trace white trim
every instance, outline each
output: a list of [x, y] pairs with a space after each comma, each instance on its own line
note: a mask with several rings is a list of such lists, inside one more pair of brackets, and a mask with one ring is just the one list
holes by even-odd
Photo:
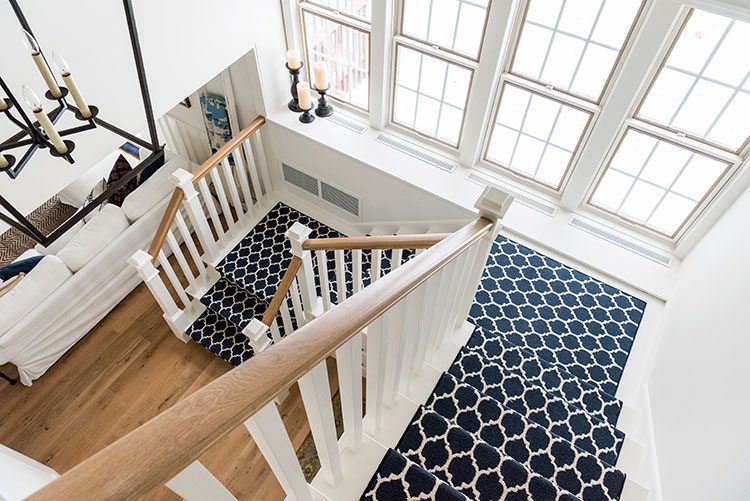
[[391, 70], [392, 39], [394, 14], [393, 2], [384, 1], [382, 2], [373, 2], [371, 15], [370, 38], [370, 71], [369, 122], [370, 126], [376, 129], [383, 129], [389, 121], [389, 109]]

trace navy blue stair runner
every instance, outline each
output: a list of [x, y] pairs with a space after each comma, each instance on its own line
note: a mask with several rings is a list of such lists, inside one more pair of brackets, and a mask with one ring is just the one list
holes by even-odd
[[[443, 374], [426, 404], [418, 410], [394, 451], [390, 449], [361, 498], [370, 500], [425, 499], [424, 490], [442, 481], [471, 500], [544, 500], [577, 499], [585, 501], [619, 500], [627, 477], [616, 465], [625, 437], [616, 426], [623, 406], [615, 395], [647, 303], [639, 299], [500, 235], [495, 241], [468, 319], [477, 326], [466, 346], [461, 349], [448, 371]], [[423, 485], [423, 476], [395, 475], [394, 469], [402, 471], [414, 463], [436, 478]]]

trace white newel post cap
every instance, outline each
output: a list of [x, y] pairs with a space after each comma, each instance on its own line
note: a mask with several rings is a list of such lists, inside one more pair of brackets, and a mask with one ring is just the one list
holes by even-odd
[[169, 180], [172, 184], [182, 189], [185, 194], [191, 193], [196, 191], [192, 181], [193, 177], [192, 173], [182, 168], [179, 168], [170, 175]]
[[145, 250], [138, 250], [126, 261], [136, 270], [143, 280], [147, 280], [158, 274], [158, 272], [152, 262], [152, 257]]
[[306, 226], [296, 221], [285, 233], [286, 238], [290, 241], [292, 254], [301, 258], [303, 254], [303, 243], [310, 237], [312, 230]]
[[255, 317], [244, 329], [243, 332], [248, 339], [255, 352], [258, 353], [267, 347], [270, 342], [267, 334], [269, 327]]
[[479, 210], [479, 216], [490, 220], [495, 223], [504, 217], [514, 198], [510, 194], [492, 186], [487, 186], [475, 204], [475, 208]]

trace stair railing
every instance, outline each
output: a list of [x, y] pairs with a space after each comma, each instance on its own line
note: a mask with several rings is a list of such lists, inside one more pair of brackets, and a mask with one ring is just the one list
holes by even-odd
[[[200, 297], [208, 291], [218, 277], [210, 266], [216, 263], [226, 249], [234, 245], [252, 225], [253, 220], [264, 214], [271, 189], [271, 182], [259, 131], [265, 122], [264, 116], [258, 116], [193, 172], [182, 169], [175, 171], [170, 178], [175, 187], [163, 217], [147, 251], [139, 250], [128, 260], [146, 284], [162, 309], [166, 321], [177, 337], [186, 342], [186, 330], [200, 313], [200, 309], [193, 300]], [[177, 272], [167, 257], [172, 254], [181, 273]], [[161, 268], [167, 280], [163, 280], [157, 265]]]
[[[69, 471], [30, 498], [41, 500], [76, 499], [130, 499], [149, 494], [154, 489], [165, 484], [186, 499], [234, 499], [224, 486], [195, 460], [203, 451], [244, 422], [290, 500], [313, 500], [316, 490], [306, 481], [273, 398], [298, 381], [321, 464], [321, 476], [334, 489], [344, 481], [346, 471], [361, 467], [356, 460], [342, 462], [341, 454], [355, 453], [380, 433], [385, 412], [403, 396], [403, 390], [418, 380], [424, 366], [457, 327], [463, 325], [501, 220], [512, 200], [507, 194], [488, 187], [477, 203], [479, 217], [381, 277], [379, 259], [372, 259], [371, 283], [363, 288], [356, 249], [352, 253], [352, 272], [348, 273], [343, 261], [343, 249], [334, 246], [338, 305], [327, 304], [325, 256], [318, 260], [317, 277], [314, 273], [311, 248], [323, 244], [307, 237], [300, 226], [290, 229], [298, 245], [292, 244], [293, 254], [302, 261], [297, 276], [301, 300], [311, 307], [300, 315], [300, 326], [296, 331], [181, 401]], [[326, 360], [336, 354], [344, 421], [344, 435], [337, 441]], [[362, 416], [362, 333], [366, 331], [366, 413]], [[352, 277], [354, 293], [347, 297], [345, 276]], [[324, 311], [315, 312], [319, 298]], [[323, 297], [317, 298], [315, 286], [319, 286]], [[382, 249], [375, 249], [372, 254], [381, 257]]]

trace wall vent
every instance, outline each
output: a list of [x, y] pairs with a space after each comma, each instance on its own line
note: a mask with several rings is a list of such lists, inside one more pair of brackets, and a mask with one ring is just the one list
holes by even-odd
[[513, 190], [487, 179], [473, 172], [466, 178], [475, 184], [485, 187], [488, 186], [492, 186], [510, 194], [517, 202], [540, 212], [548, 216], [552, 216], [556, 213], [557, 209], [555, 206], [541, 201], [525, 194], [519, 191]]
[[308, 174], [286, 164], [282, 163], [283, 176], [285, 181], [307, 192], [316, 196], [319, 196], [318, 185], [318, 180], [314, 177]]
[[672, 265], [672, 256], [662, 251], [652, 248], [626, 236], [620, 233], [581, 217], [577, 216], [573, 216], [570, 221], [571, 225], [589, 233], [651, 260], [668, 267]]
[[321, 180], [321, 198], [326, 201], [357, 217], [360, 217], [360, 199], [333, 186]]
[[419, 147], [407, 141], [391, 136], [383, 134], [379, 134], [376, 138], [377, 141], [416, 158], [441, 169], [448, 172], [453, 172], [457, 167], [456, 163], [446, 158]]
[[362, 134], [368, 130], [368, 126], [362, 122], [343, 116], [341, 114], [335, 113], [326, 119], [336, 124], [346, 128], [359, 134]]

